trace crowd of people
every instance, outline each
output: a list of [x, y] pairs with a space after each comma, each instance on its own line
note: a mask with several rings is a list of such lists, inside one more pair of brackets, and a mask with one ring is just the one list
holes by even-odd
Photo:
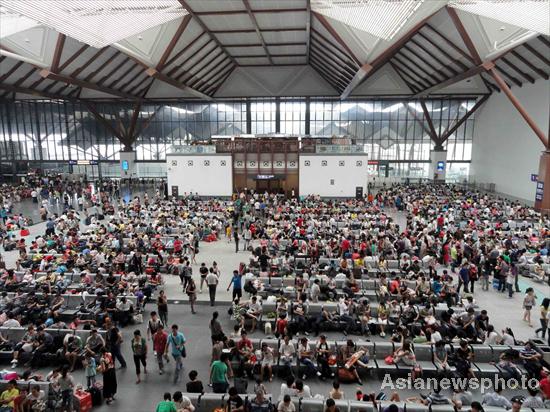
[[[0, 334], [1, 345], [14, 348], [12, 364], [16, 368], [25, 357], [28, 378], [37, 367], [56, 359], [64, 365], [43, 378], [52, 383], [62, 405], [70, 410], [75, 383], [70, 374], [78, 367], [84, 368], [87, 388], [97, 387], [96, 374], [103, 375], [103, 396], [108, 403], [114, 402], [117, 388], [115, 362], [127, 367], [121, 351], [123, 328], [134, 325], [131, 346], [138, 385], [147, 372], [147, 353], [154, 352], [159, 374], [163, 374], [170, 359], [174, 362], [173, 384], [181, 383], [187, 341], [176, 320], [169, 324], [166, 276], [178, 276], [194, 315], [197, 293], [208, 288], [211, 307], [215, 305], [221, 274], [217, 262], [197, 264], [201, 243], [225, 239], [235, 244], [235, 252], [247, 251], [251, 258], [236, 268], [226, 289], [232, 290], [231, 320], [235, 329], [226, 335], [218, 312], [214, 312], [210, 324], [212, 349], [208, 383], [217, 394], [227, 392], [236, 409], [243, 407], [260, 410], [269, 402], [264, 384], [279, 376], [285, 381], [277, 407], [280, 411], [294, 410], [293, 398], [312, 396], [306, 381], [317, 378], [334, 381], [329, 399], [339, 400], [340, 382], [362, 382], [364, 371], [374, 367], [369, 348], [349, 340], [337, 349], [327, 343], [327, 334], [355, 335], [394, 342], [395, 348], [386, 361], [410, 367], [413, 380], [425, 373], [417, 359], [414, 345], [432, 344], [437, 373], [455, 373], [476, 380], [472, 344], [522, 346], [502, 353], [496, 365], [505, 378], [516, 378], [524, 372], [541, 381], [539, 396], [542, 402], [550, 398], [546, 375], [550, 367], [531, 340], [516, 338], [511, 329], [495, 330], [488, 313], [475, 300], [476, 286], [512, 297], [515, 292], [524, 294], [521, 311], [527, 325], [541, 320], [536, 333], [547, 339], [549, 296], [537, 296], [533, 287], [520, 290], [519, 278], [523, 273], [547, 285], [548, 275], [544, 268], [549, 248], [548, 221], [524, 205], [454, 186], [394, 186], [381, 189], [361, 200], [287, 199], [277, 195], [242, 193], [232, 201], [194, 198], [168, 199], [159, 191], [123, 201], [118, 184], [106, 182], [93, 194], [89, 186], [54, 179], [32, 186], [31, 196], [46, 223], [46, 231], [29, 242], [17, 235], [18, 260], [13, 268], [0, 267], [0, 324], [4, 327], [26, 327], [25, 335], [15, 343]], [[157, 411], [193, 411], [193, 404], [179, 391], [166, 394]], [[254, 398], [245, 405], [236, 384], [255, 378]], [[256, 348], [248, 336], [260, 328], [281, 341], [264, 342]], [[198, 378], [198, 370], [189, 372], [188, 394], [208, 390]], [[89, 336], [65, 334], [66, 339], [56, 342], [49, 329], [88, 330]], [[51, 196], [62, 204], [62, 213], [51, 214], [47, 205]], [[146, 330], [140, 329], [148, 302], [156, 302], [156, 310], [149, 313]], [[83, 297], [73, 311], [66, 310], [68, 294]], [[199, 283], [193, 279], [193, 266], [198, 264]], [[400, 227], [395, 216], [400, 213], [406, 217]], [[327, 400], [326, 409], [332, 411], [336, 406]], [[9, 223], [22, 219], [9, 214]], [[370, 393], [360, 398], [372, 402]], [[25, 402], [19, 395], [16, 408]], [[275, 285], [274, 278], [287, 279]], [[274, 313], [266, 313], [270, 304]]]

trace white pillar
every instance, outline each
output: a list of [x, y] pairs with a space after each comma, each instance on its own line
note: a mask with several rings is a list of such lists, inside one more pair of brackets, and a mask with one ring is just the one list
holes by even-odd
[[135, 161], [136, 161], [136, 151], [120, 151], [120, 171], [122, 179], [137, 178], [137, 173]]
[[443, 149], [439, 150], [430, 150], [430, 156], [429, 179], [435, 182], [440, 182], [444, 183], [446, 175], [447, 155], [447, 151]]

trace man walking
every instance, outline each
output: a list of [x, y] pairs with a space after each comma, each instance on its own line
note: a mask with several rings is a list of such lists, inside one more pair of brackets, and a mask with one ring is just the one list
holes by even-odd
[[176, 365], [175, 368], [174, 379], [173, 381], [176, 385], [179, 381], [180, 377], [183, 367], [183, 359], [186, 355], [185, 343], [186, 341], [185, 337], [182, 333], [178, 331], [178, 325], [174, 324], [172, 327], [172, 332], [169, 336], [166, 344], [164, 353], [167, 355], [169, 346], [171, 347], [171, 353]]
[[208, 288], [210, 301], [210, 306], [214, 306], [215, 305], [215, 301], [216, 289], [219, 282], [218, 276], [213, 272], [215, 271], [211, 268], [207, 276], [206, 277], [206, 283]]
[[235, 253], [238, 253], [239, 249], [239, 236], [237, 228], [235, 228], [234, 233], [235, 249]]
[[241, 298], [242, 296], [242, 277], [240, 273], [236, 270], [233, 271], [233, 276], [227, 289], [228, 292], [232, 284], [233, 288], [232, 295], [232, 300], [234, 301], [236, 297]]
[[163, 357], [168, 363], [168, 358], [165, 353], [165, 349], [167, 345], [168, 338], [168, 334], [164, 330], [162, 323], [159, 323], [158, 327], [156, 331], [153, 336], [153, 348], [156, 355], [159, 368], [159, 373], [161, 376], [164, 372], [164, 368]]

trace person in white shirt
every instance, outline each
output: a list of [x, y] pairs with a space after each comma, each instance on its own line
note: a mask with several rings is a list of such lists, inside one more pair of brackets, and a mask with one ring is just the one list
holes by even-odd
[[15, 319], [13, 314], [12, 312], [8, 312], [7, 317], [9, 318], [1, 325], [4, 327], [19, 327], [21, 326], [18, 320]]
[[315, 303], [318, 302], [321, 291], [320, 288], [320, 281], [319, 279], [315, 279], [312, 286], [311, 287], [310, 293], [311, 301]]
[[301, 398], [310, 398], [312, 397], [310, 388], [309, 386], [304, 384], [302, 380], [297, 380], [295, 383], [296, 395], [294, 396]]
[[280, 391], [279, 401], [283, 400], [285, 396], [295, 397], [296, 395], [296, 390], [294, 387], [294, 382], [295, 380], [292, 374], [291, 374], [287, 377], [286, 381], [281, 384]]
[[281, 401], [279, 403], [277, 408], [277, 412], [295, 412], [296, 408], [294, 404], [291, 399], [290, 395], [285, 395]]
[[284, 366], [290, 369], [293, 360], [296, 352], [296, 349], [293, 342], [291, 341], [289, 336], [285, 334], [284, 340], [279, 349], [280, 356], [280, 360]]
[[502, 337], [494, 330], [494, 326], [490, 324], [489, 324], [486, 331], [485, 336], [484, 344], [487, 345], [497, 345], [501, 343]]

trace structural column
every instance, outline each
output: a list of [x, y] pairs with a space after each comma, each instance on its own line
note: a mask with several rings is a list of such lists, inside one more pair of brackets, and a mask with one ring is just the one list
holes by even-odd
[[435, 146], [433, 150], [430, 151], [429, 179], [439, 183], [445, 183], [446, 174], [447, 152], [442, 146]]
[[546, 215], [550, 215], [550, 151], [545, 151], [540, 155], [538, 177], [536, 185], [535, 200], [535, 209]]
[[137, 178], [136, 161], [136, 150], [120, 150], [120, 167], [121, 177], [126, 179]]

